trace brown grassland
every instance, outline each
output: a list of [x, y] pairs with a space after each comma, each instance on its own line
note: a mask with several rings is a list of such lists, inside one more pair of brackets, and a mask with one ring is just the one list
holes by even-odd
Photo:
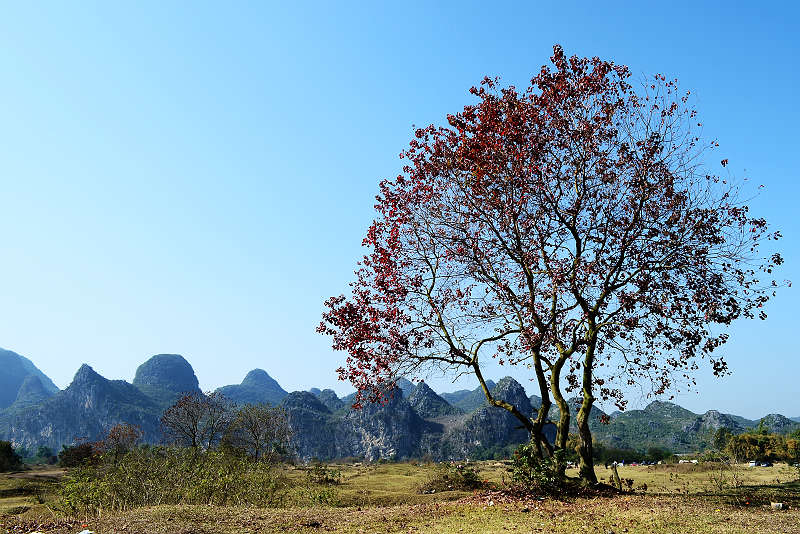
[[[768, 468], [739, 466], [730, 471], [711, 464], [689, 465], [629, 466], [619, 468], [622, 479], [633, 479], [633, 492], [613, 495], [595, 495], [557, 499], [514, 499], [491, 489], [472, 492], [450, 491], [423, 494], [420, 490], [432, 474], [433, 466], [413, 463], [334, 465], [343, 473], [339, 484], [314, 489], [308, 481], [304, 467], [284, 467], [286, 478], [294, 483], [282, 508], [191, 506], [161, 506], [101, 514], [97, 517], [69, 517], [59, 510], [58, 480], [64, 471], [50, 468], [0, 476], [0, 532], [26, 534], [33, 531], [75, 533], [87, 528], [98, 533], [180, 533], [333, 532], [350, 533], [373, 532], [424, 532], [447, 533], [469, 532], [616, 533], [800, 533], [800, 483], [797, 470], [783, 464]], [[501, 487], [508, 474], [502, 462], [482, 462], [477, 465], [480, 475], [494, 487]], [[610, 472], [599, 466], [598, 477], [608, 479]], [[771, 502], [784, 502], [784, 510], [772, 510]]]

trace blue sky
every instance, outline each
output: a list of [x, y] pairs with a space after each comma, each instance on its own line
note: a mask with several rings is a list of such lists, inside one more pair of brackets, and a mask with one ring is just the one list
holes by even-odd
[[[0, 345], [28, 356], [63, 388], [83, 361], [108, 378], [131, 379], [137, 365], [156, 352], [178, 352], [190, 359], [204, 389], [239, 382], [252, 367], [263, 367], [288, 390], [329, 386], [346, 393], [350, 386], [336, 382], [334, 370], [342, 360], [315, 331], [325, 298], [344, 291], [361, 252], [359, 243], [370, 220], [378, 181], [399, 172], [398, 154], [411, 138], [412, 126], [436, 122], [472, 101], [466, 90], [486, 75], [500, 75], [505, 83], [523, 86], [560, 42], [569, 54], [597, 56], [628, 65], [635, 73], [676, 76], [696, 94], [706, 132], [722, 144], [714, 158], [728, 157], [733, 174], [766, 186], [752, 205], [786, 235], [781, 245], [787, 261], [781, 276], [800, 281], [797, 162], [799, 14], [792, 3], [675, 2], [651, 10], [645, 2], [601, 6], [597, 3], [463, 2], [266, 3], [142, 2], [138, 3], [3, 3], [0, 22]], [[678, 397], [681, 403], [698, 412], [714, 407], [756, 418], [770, 411], [799, 416], [796, 289], [787, 289], [769, 308], [769, 321], [736, 324], [727, 352], [734, 375], [720, 381], [700, 372], [700, 392]], [[474, 386], [432, 378], [436, 390]]]

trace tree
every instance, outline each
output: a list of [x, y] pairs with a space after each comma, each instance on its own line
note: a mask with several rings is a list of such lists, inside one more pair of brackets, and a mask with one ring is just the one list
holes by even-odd
[[76, 467], [88, 465], [93, 465], [99, 463], [100, 459], [100, 455], [95, 443], [88, 442], [84, 441], [73, 445], [63, 445], [61, 450], [58, 455], [59, 465], [63, 467]]
[[[705, 169], [702, 155], [718, 143], [700, 139], [697, 115], [675, 81], [659, 75], [635, 88], [627, 68], [596, 58], [569, 57], [556, 45], [550, 67], [543, 67], [523, 93], [489, 78], [470, 90], [479, 102], [447, 118], [448, 126], [420, 128], [401, 157], [408, 161], [401, 176], [381, 183], [376, 205], [378, 214], [362, 244], [370, 249], [361, 262], [349, 295], [330, 298], [318, 331], [333, 336], [333, 348], [349, 353], [339, 377], [350, 380], [359, 392], [358, 401], [379, 399], [394, 377], [439, 369], [456, 374], [471, 373], [479, 380], [490, 404], [512, 412], [530, 432], [540, 456], [566, 448], [571, 414], [563, 390], [582, 392], [577, 418], [581, 478], [595, 483], [589, 415], [595, 399], [612, 400], [623, 410], [625, 387], [645, 380], [657, 396], [675, 388], [676, 374], [690, 386], [699, 360], [707, 359], [717, 376], [728, 371], [724, 359], [714, 352], [729, 339], [723, 328], [739, 317], [764, 316], [762, 308], [778, 284], [759, 280], [783, 261], [778, 254], [766, 259], [759, 256], [759, 244], [780, 234], [769, 231], [765, 219], [751, 217], [735, 187]], [[489, 356], [502, 365], [523, 365], [532, 371], [543, 404], [531, 420], [505, 400], [494, 398], [483, 380], [484, 362]], [[555, 443], [550, 445], [541, 433], [553, 401], [560, 410]]]
[[721, 451], [725, 450], [729, 442], [734, 435], [731, 430], [725, 427], [721, 427], [717, 429], [712, 437], [711, 444], [713, 449], [717, 451]]
[[131, 450], [143, 437], [143, 433], [140, 427], [124, 423], [120, 423], [113, 426], [107, 433], [103, 440], [97, 443], [96, 447], [100, 453], [111, 455], [115, 464], [119, 458]]
[[232, 419], [233, 407], [231, 403], [224, 395], [214, 392], [206, 395], [199, 393], [186, 394], [177, 400], [175, 404], [165, 411], [161, 419], [162, 431], [167, 441], [173, 443], [197, 449], [208, 449], [217, 444], [228, 427]]
[[257, 460], [269, 462], [273, 462], [288, 455], [292, 433], [285, 411], [281, 408], [270, 406], [266, 404], [247, 404], [238, 409], [231, 425], [224, 439], [225, 445], [244, 452]]
[[0, 441], [0, 472], [11, 471], [20, 469], [22, 466], [22, 459], [19, 454], [15, 451], [12, 445], [9, 441]]

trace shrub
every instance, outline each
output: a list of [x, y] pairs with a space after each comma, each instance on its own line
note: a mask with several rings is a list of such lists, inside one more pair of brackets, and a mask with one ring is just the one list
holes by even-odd
[[564, 481], [558, 470], [558, 458], [552, 457], [543, 460], [537, 457], [535, 444], [531, 443], [519, 445], [512, 457], [512, 464], [510, 468], [512, 485], [513, 489], [526, 493], [553, 495], [560, 493], [563, 488]]
[[162, 504], [204, 504], [226, 506], [272, 506], [282, 503], [283, 491], [287, 486], [286, 479], [266, 463], [254, 461], [244, 456], [232, 456], [220, 451], [203, 452], [192, 449], [153, 447], [133, 448], [114, 462], [105, 462], [99, 465], [89, 465], [76, 469], [65, 478], [61, 494], [65, 511], [74, 515], [95, 515], [101, 510], [126, 510], [142, 506], [152, 506]]
[[59, 460], [60, 467], [78, 467], [92, 464], [96, 464], [99, 460], [99, 455], [94, 443], [85, 442], [79, 444], [70, 446], [64, 445], [58, 456]]
[[339, 506], [341, 503], [337, 489], [331, 486], [319, 485], [309, 483], [299, 487], [298, 491], [293, 496], [292, 505], [309, 506], [321, 505], [326, 506]]
[[307, 471], [307, 476], [310, 483], [322, 485], [337, 485], [341, 483], [342, 479], [342, 474], [341, 469], [336, 469], [321, 463], [316, 463], [312, 468]]
[[454, 462], [442, 462], [434, 467], [428, 478], [421, 488], [422, 493], [431, 493], [436, 491], [471, 490], [482, 487], [483, 483], [474, 467], [465, 462], [460, 463]]
[[103, 440], [95, 444], [95, 448], [97, 452], [103, 455], [106, 459], [110, 458], [114, 461], [128, 452], [142, 439], [143, 433], [140, 427], [124, 423], [120, 423], [112, 427], [107, 433]]
[[22, 459], [15, 451], [9, 441], [0, 441], [0, 472], [17, 470], [22, 467]]

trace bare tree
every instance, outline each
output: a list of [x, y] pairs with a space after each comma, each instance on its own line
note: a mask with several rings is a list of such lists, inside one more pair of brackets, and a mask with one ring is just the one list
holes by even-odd
[[231, 423], [233, 415], [232, 403], [222, 394], [215, 392], [204, 395], [197, 393], [185, 394], [172, 406], [165, 411], [161, 419], [162, 431], [167, 442], [188, 446], [197, 449], [208, 449], [217, 444]]
[[248, 454], [258, 460], [269, 462], [273, 462], [285, 457], [289, 453], [292, 433], [285, 411], [279, 407], [273, 407], [266, 404], [248, 404], [239, 408], [224, 438], [225, 444]]

